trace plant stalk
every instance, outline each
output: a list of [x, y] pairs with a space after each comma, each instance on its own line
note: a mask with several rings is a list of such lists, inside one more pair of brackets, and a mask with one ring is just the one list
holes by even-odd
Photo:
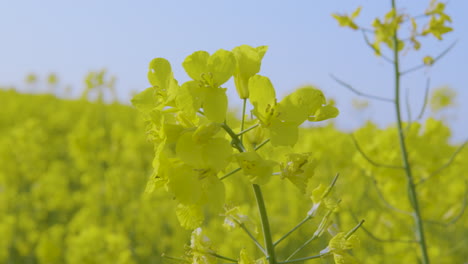
[[[413, 215], [415, 223], [416, 232], [416, 236], [420, 249], [422, 257], [422, 264], [430, 264], [427, 250], [426, 239], [425, 239], [423, 222], [418, 202], [416, 188], [409, 161], [407, 147], [405, 141], [404, 132], [401, 115], [400, 94], [400, 79], [401, 75], [399, 61], [398, 38], [398, 28], [395, 28], [393, 36], [394, 77], [395, 79], [395, 107], [397, 119], [398, 133], [399, 140], [403, 163], [403, 165], [407, 179], [409, 199], [413, 208]], [[397, 11], [395, 0], [391, 0], [392, 8]], [[397, 15], [395, 11], [395, 20]]]
[[[241, 124], [241, 132], [244, 131], [245, 120], [245, 116], [246, 108], [247, 98], [244, 98], [243, 101], [242, 115]], [[241, 142], [243, 142], [243, 133], [241, 134], [240, 135], [241, 139], [240, 137]]]
[[[258, 184], [252, 184], [261, 220], [263, 234], [264, 238], [267, 257], [269, 264], [277, 264], [270, 226], [261, 188]], [[240, 152], [245, 152], [245, 148], [242, 141], [242, 134], [240, 140], [238, 135], [234, 133], [230, 127], [225, 123], [222, 126], [227, 133], [231, 136], [232, 142]], [[241, 126], [241, 130], [243, 130], [244, 126], [245, 119], [244, 119], [246, 108], [246, 100], [244, 100], [242, 115], [243, 116]]]
[[256, 199], [261, 220], [262, 226], [263, 235], [264, 235], [265, 246], [268, 256], [266, 256], [269, 264], [277, 264], [274, 247], [270, 228], [269, 221], [265, 206], [261, 189], [259, 185], [253, 183], [253, 187]]

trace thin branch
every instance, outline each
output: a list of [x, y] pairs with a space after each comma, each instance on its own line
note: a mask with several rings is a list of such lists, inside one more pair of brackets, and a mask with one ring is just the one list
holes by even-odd
[[425, 182], [431, 178], [435, 176], [452, 164], [455, 159], [457, 156], [463, 149], [468, 143], [468, 138], [460, 147], [456, 149], [456, 150], [452, 155], [447, 162], [434, 171], [428, 176], [422, 179], [418, 182], [416, 184], [418, 185]]
[[[444, 57], [457, 43], [457, 41], [454, 41], [450, 46], [437, 56], [434, 59], [431, 65], [430, 66], [434, 65], [437, 61]], [[429, 66], [423, 63], [419, 65], [406, 70], [401, 72], [400, 74], [401, 76], [426, 67]]]
[[236, 173], [241, 170], [241, 168], [237, 168], [233, 170], [221, 177], [220, 180], [223, 180], [228, 177]]
[[189, 261], [185, 259], [176, 257], [169, 256], [164, 253], [162, 253], [161, 256], [162, 257], [166, 259], [173, 260], [171, 261], [176, 261], [180, 263], [180, 262], [189, 263]]
[[318, 202], [313, 204], [312, 208], [308, 211], [307, 215], [313, 217], [317, 214], [317, 212], [320, 207], [320, 205], [322, 202], [329, 194], [331, 192], [337, 181], [339, 176], [339, 173], [337, 173], [330, 184], [322, 195], [321, 194], [320, 201]]
[[381, 101], [393, 103], [394, 101], [393, 99], [381, 97], [363, 93], [360, 91], [354, 88], [349, 84], [339, 79], [332, 74], [330, 74], [330, 77], [336, 81], [338, 83], [346, 88], [350, 90], [354, 93], [360, 96], [369, 98], [375, 100], [379, 100]]
[[409, 101], [409, 89], [406, 89], [405, 100], [406, 107], [407, 111], [407, 124], [406, 131], [405, 130], [406, 134], [411, 127], [412, 123], [412, 118], [411, 109]]
[[224, 122], [223, 124], [222, 122], [222, 128], [228, 133], [232, 140], [231, 143], [231, 145], [237, 149], [238, 149], [239, 152], [244, 152], [246, 151], [244, 146], [243, 146], [242, 142], [233, 130]]
[[[400, 147], [400, 151], [405, 173], [406, 175], [408, 191], [408, 197], [413, 209], [414, 219], [414, 234], [418, 242], [423, 264], [430, 264], [427, 246], [427, 242], [425, 236], [421, 213], [419, 206], [418, 197], [414, 183], [412, 168], [409, 161], [409, 152], [405, 140], [401, 117], [400, 94], [401, 81], [400, 58], [398, 34], [398, 28], [394, 27], [392, 34], [392, 47], [394, 62], [393, 66], [394, 80], [395, 104], [394, 104], [397, 123], [398, 139]], [[397, 10], [396, 4], [396, 0], [391, 0], [392, 8], [393, 10]], [[397, 12], [393, 12], [393, 19], [397, 19]]]
[[264, 200], [260, 186], [256, 184], [252, 184], [252, 185], [257, 203], [259, 213], [261, 222], [264, 240], [265, 248], [264, 255], [268, 257], [269, 264], [276, 264], [276, 253], [273, 244], [270, 226], [268, 218]]
[[371, 33], [373, 33], [371, 34], [375, 33], [375, 30], [369, 28], [361, 27], [360, 28], [360, 29], [362, 32]]
[[[415, 19], [417, 21], [422, 19], [425, 18], [429, 17], [431, 15], [427, 15], [424, 13], [422, 14], [421, 14], [413, 16], [408, 16], [404, 18], [403, 19], [401, 24], [405, 24], [406, 23], [411, 22], [411, 19]], [[405, 41], [405, 42], [410, 39], [405, 38], [401, 38], [401, 40]], [[416, 36], [422, 36], [422, 34], [421, 33], [417, 33]]]
[[466, 252], [466, 246], [468, 243], [468, 238], [466, 238], [460, 241], [457, 241], [456, 245], [455, 245], [449, 249], [448, 250], [444, 250], [444, 256], [453, 256], [455, 252], [459, 251], [464, 252]]
[[426, 108], [427, 106], [429, 92], [430, 86], [430, 78], [427, 78], [426, 85], [426, 87], [424, 97], [424, 102], [420, 112], [416, 120], [420, 120], [423, 116]]
[[386, 61], [391, 64], [394, 64], [394, 61], [388, 57], [383, 54], [372, 45], [367, 36], [365, 31], [362, 30], [363, 37], [368, 47], [370, 47], [372, 50]]
[[296, 259], [292, 260], [282, 261], [283, 262], [278, 262], [278, 264], [284, 264], [291, 263], [300, 262], [308, 260], [321, 258], [323, 256], [320, 254], [318, 255], [317, 255], [301, 258]]
[[270, 139], [267, 139], [261, 143], [257, 146], [256, 145], [255, 150], [257, 150], [264, 146], [265, 145], [269, 142], [270, 142]]
[[323, 194], [322, 193], [321, 199], [323, 199], [327, 197], [335, 185], [339, 177], [339, 173], [337, 173], [333, 179], [331, 183], [327, 188]]
[[454, 224], [463, 216], [467, 206], [467, 197], [468, 191], [467, 184], [465, 181], [465, 190], [462, 207], [459, 213], [453, 218], [449, 221], [444, 223], [444, 222], [437, 221], [431, 220], [424, 220], [429, 224], [440, 225], [446, 227], [447, 227]]
[[374, 176], [370, 176], [372, 177], [372, 181], [375, 188], [379, 197], [385, 205], [388, 208], [396, 212], [403, 214], [412, 216], [412, 214], [411, 213], [400, 209], [395, 207], [388, 202], [385, 198], [383, 194], [377, 184], [377, 181]]
[[377, 167], [380, 167], [394, 169], [404, 169], [403, 167], [399, 166], [383, 164], [373, 161], [370, 157], [365, 154], [359, 145], [356, 139], [353, 134], [350, 134], [351, 137], [355, 146], [358, 151], [368, 162]]
[[207, 253], [217, 258], [233, 262], [233, 263], [237, 263], [238, 261], [235, 259], [227, 257], [214, 253]]
[[241, 223], [234, 218], [230, 218], [239, 226], [253, 241], [262, 252], [266, 255], [267, 255], [267, 253], [263, 246], [259, 243], [259, 242], [247, 228], [244, 224], [245, 223]]
[[309, 239], [305, 242], [290, 255], [286, 260], [287, 261], [289, 260], [305, 247], [311, 242], [319, 237], [320, 236], [316, 233], [314, 233], [314, 235]]
[[[418, 14], [420, 15], [416, 15], [411, 18], [413, 18], [417, 20], [419, 19], [428, 17], [428, 15], [424, 14]], [[406, 20], [403, 22], [411, 21], [409, 20], [410, 19]]]
[[259, 126], [261, 124], [257, 124], [255, 125], [254, 125], [238, 133], [237, 136], [240, 136]]
[[353, 234], [361, 227], [362, 227], [362, 226], [365, 221], [363, 218], [358, 224], [345, 235], [345, 238], [346, 240]]
[[[370, 231], [368, 230], [363, 226], [360, 228], [371, 238], [379, 242], [388, 243], [417, 243], [417, 241], [413, 240], [407, 240], [389, 239], [383, 239], [376, 236]], [[349, 212], [356, 222], [358, 219], [351, 210]]]
[[[244, 98], [243, 101], [242, 115], [241, 124], [241, 131], [245, 130], [244, 129], [245, 121], [245, 116], [247, 100], [248, 99]], [[241, 142], [243, 142], [243, 135], [241, 133], [243, 132], [239, 133]]]
[[368, 230], [364, 227], [362, 227], [362, 230], [371, 238], [379, 242], [386, 243], [406, 243], [410, 244], [415, 243], [419, 243], [415, 240], [411, 240], [393, 239], [383, 239], [378, 237], [373, 234]]
[[[288, 258], [285, 260], [288, 261], [304, 248], [310, 243], [314, 240], [320, 237], [323, 231], [328, 223], [330, 216], [333, 212], [334, 211], [329, 209], [325, 214], [322, 219], [319, 225], [314, 233], [310, 239], [309, 239], [305, 242], [290, 255], [289, 254]], [[339, 200], [338, 203], [340, 202]]]
[[291, 234], [308, 221], [313, 218], [311, 215], [307, 215], [304, 219], [289, 231], [279, 239], [275, 242], [272, 244], [275, 246], [277, 245]]
[[406, 93], [405, 100], [406, 106], [408, 113], [408, 122], [412, 123], [411, 122], [412, 118], [411, 109], [409, 101], [409, 89], [406, 89]]

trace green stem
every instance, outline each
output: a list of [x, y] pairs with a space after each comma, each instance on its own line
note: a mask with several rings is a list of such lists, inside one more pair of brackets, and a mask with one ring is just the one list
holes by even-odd
[[302, 258], [294, 259], [295, 260], [290, 260], [279, 262], [278, 263], [278, 264], [282, 264], [291, 263], [300, 262], [308, 260], [321, 258], [323, 255], [320, 254], [320, 255], [311, 256]]
[[[254, 125], [244, 130], [243, 130], [236, 135], [241, 136], [241, 141], [242, 139], [243, 134], [244, 134], [255, 128], [259, 126], [261, 124], [258, 124]], [[241, 129], [243, 129], [242, 126]]]
[[365, 221], [364, 219], [362, 220], [352, 229], [345, 235], [345, 238], [346, 240], [353, 234], [362, 226]]
[[337, 173], [333, 179], [331, 183], [327, 188], [326, 191], [322, 194], [321, 199], [323, 199], [327, 197], [330, 193], [331, 191], [334, 187], [339, 177], [339, 173]]
[[263, 247], [253, 235], [248, 229], [245, 225], [244, 223], [241, 223], [235, 220], [235, 219], [231, 219], [236, 222], [236, 223], [252, 240], [263, 253], [266, 254], [266, 250]]
[[223, 180], [228, 177], [236, 173], [241, 170], [241, 168], [237, 168], [233, 170], [221, 177], [220, 180]]
[[[274, 247], [272, 240], [272, 236], [270, 228], [269, 221], [264, 201], [261, 189], [259, 185], [253, 184], [254, 193], [256, 198], [258, 208], [261, 220], [264, 239], [265, 241], [266, 255], [269, 264], [277, 264]], [[241, 152], [245, 152], [246, 150], [242, 142], [239, 138], [237, 134], [225, 123], [223, 123], [222, 126], [225, 131], [229, 134], [232, 140], [232, 144]], [[240, 127], [243, 128], [244, 119]], [[243, 112], [243, 117], [245, 112], [245, 106]]]
[[233, 263], [237, 263], [237, 260], [236, 260], [232, 258], [227, 257], [214, 253], [207, 253], [217, 258], [233, 262]]
[[313, 217], [309, 215], [305, 218], [299, 223], [289, 231], [273, 244], [275, 246], [277, 245], [291, 234], [304, 224]]
[[222, 123], [222, 126], [224, 130], [228, 133], [232, 140], [231, 143], [235, 148], [239, 150], [239, 152], [245, 152], [246, 150], [242, 142], [237, 135], [226, 123]]
[[[393, 47], [394, 67], [395, 89], [395, 107], [397, 119], [398, 133], [402, 158], [408, 184], [408, 195], [414, 211], [413, 214], [416, 230], [416, 234], [422, 257], [422, 264], [430, 264], [424, 232], [423, 222], [420, 210], [414, 181], [411, 168], [409, 161], [407, 148], [403, 131], [400, 102], [400, 80], [401, 74], [399, 66], [398, 31], [396, 27], [393, 36]], [[393, 10], [397, 10], [395, 0], [391, 0]], [[395, 12], [395, 20], [397, 15]]]
[[244, 98], [243, 101], [242, 118], [241, 125], [241, 132], [239, 134], [241, 138], [240, 139], [242, 143], [243, 141], [243, 133], [242, 131], [244, 131], [245, 118], [246, 106], [247, 98]]
[[259, 212], [261, 219], [262, 227], [265, 243], [266, 250], [267, 252], [267, 256], [269, 264], [277, 264], [276, 259], [274, 247], [272, 240], [272, 237], [268, 218], [265, 206], [261, 189], [259, 185], [253, 183], [253, 187], [258, 207]]
[[162, 253], [161, 257], [175, 261], [180, 262], [178, 263], [183, 262], [188, 263], [190, 262], [185, 259], [176, 257], [168, 256], [164, 253]]
[[270, 142], [270, 139], [267, 139], [261, 143], [257, 146], [256, 145], [255, 150], [257, 150], [264, 146], [265, 145], [269, 142]]
[[287, 256], [289, 257], [285, 260], [288, 261], [304, 248], [310, 243], [319, 237], [318, 236], [317, 234], [314, 234], [310, 239], [305, 242], [298, 248], [289, 256]]

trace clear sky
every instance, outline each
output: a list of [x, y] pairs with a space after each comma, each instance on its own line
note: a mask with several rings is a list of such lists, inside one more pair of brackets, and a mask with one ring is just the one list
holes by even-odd
[[[186, 56], [197, 50], [205, 50], [211, 53], [221, 48], [229, 50], [241, 44], [257, 45], [268, 45], [269, 49], [263, 61], [261, 74], [270, 77], [281, 97], [303, 84], [314, 84], [323, 90], [327, 97], [335, 98], [342, 113], [337, 121], [340, 127], [349, 129], [357, 126], [369, 118], [381, 124], [388, 124], [394, 121], [393, 107], [381, 102], [371, 102], [371, 108], [363, 113], [356, 111], [350, 107], [353, 94], [340, 86], [328, 76], [332, 73], [365, 92], [388, 97], [393, 97], [391, 66], [381, 59], [377, 58], [365, 44], [360, 33], [339, 27], [330, 15], [335, 12], [344, 13], [352, 12], [359, 5], [364, 6], [358, 21], [362, 25], [369, 25], [374, 17], [383, 15], [390, 8], [390, 0], [289, 0], [201, 0], [197, 1], [121, 0], [108, 1], [102, 0], [41, 0], [0, 0], [0, 86], [21, 85], [26, 74], [32, 72], [43, 78], [50, 72], [55, 72], [63, 84], [71, 84], [76, 91], [82, 89], [84, 75], [90, 70], [105, 68], [118, 78], [117, 87], [121, 101], [128, 102], [131, 91], [140, 91], [149, 86], [146, 79], [147, 65], [152, 58], [163, 57], [169, 60], [180, 83], [189, 80], [181, 65]], [[402, 60], [404, 70], [418, 64], [424, 55], [436, 55], [457, 39], [458, 43], [452, 52], [430, 69], [425, 69], [403, 78], [403, 92], [409, 91], [414, 117], [422, 104], [426, 78], [431, 77], [431, 89], [446, 84], [458, 91], [457, 109], [443, 114], [454, 129], [455, 140], [459, 141], [468, 137], [467, 77], [468, 73], [468, 0], [450, 0], [446, 12], [453, 17], [455, 31], [447, 35], [442, 43], [431, 38], [423, 42], [423, 50], [417, 53], [409, 52]], [[414, 14], [422, 14], [430, 0], [399, 0], [398, 5]], [[231, 82], [228, 86], [232, 98], [236, 98], [234, 87]]]

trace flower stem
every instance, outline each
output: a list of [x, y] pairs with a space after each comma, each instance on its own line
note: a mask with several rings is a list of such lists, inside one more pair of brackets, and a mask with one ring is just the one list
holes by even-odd
[[241, 168], [237, 168], [233, 170], [221, 177], [220, 180], [223, 180], [228, 177], [236, 173], [241, 170]]
[[274, 246], [278, 245], [278, 244], [286, 238], [300, 227], [312, 218], [312, 216], [311, 215], [307, 215], [307, 217], [306, 217], [299, 223], [284, 235], [278, 240], [275, 243], [274, 241]]
[[[243, 134], [244, 134], [255, 128], [259, 126], [261, 124], [258, 124], [254, 125], [244, 130], [243, 130], [236, 135], [241, 136], [241, 141], [242, 139]], [[241, 129], [243, 129], [242, 127]]]
[[346, 240], [353, 234], [362, 226], [365, 221], [364, 219], [362, 220], [352, 229], [345, 235], [345, 238]]
[[278, 264], [285, 264], [289, 263], [302, 262], [308, 260], [321, 258], [323, 256], [320, 254], [318, 255], [317, 255], [301, 258], [296, 259], [292, 260], [282, 261], [283, 262], [278, 262]]
[[[399, 63], [398, 31], [396, 27], [393, 36], [394, 77], [395, 79], [395, 107], [397, 119], [398, 134], [403, 163], [403, 165], [406, 175], [408, 187], [408, 193], [409, 199], [414, 211], [413, 214], [415, 224], [417, 241], [418, 241], [422, 257], [422, 264], [430, 264], [424, 232], [423, 222], [418, 202], [418, 199], [415, 184], [411, 168], [409, 161], [407, 148], [404, 135], [401, 115], [400, 96], [400, 79], [401, 75]], [[392, 8], [397, 11], [395, 0], [391, 0]], [[395, 12], [395, 20], [397, 15]]]
[[232, 258], [227, 257], [214, 253], [207, 253], [217, 258], [233, 262], [233, 263], [237, 263], [237, 260], [236, 260]]
[[265, 145], [269, 142], [270, 142], [270, 139], [267, 139], [261, 143], [257, 146], [256, 145], [255, 150], [257, 150], [264, 146]]
[[[247, 98], [244, 98], [243, 101], [242, 115], [241, 124], [241, 131], [245, 130], [244, 129], [245, 120], [245, 116], [246, 108]], [[241, 135], [241, 139], [242, 141], [242, 137]]]
[[[265, 243], [266, 255], [269, 264], [277, 264], [273, 242], [267, 213], [261, 189], [259, 185], [255, 184], [252, 185], [254, 192], [261, 220], [263, 234]], [[239, 137], [227, 124], [228, 123], [223, 123], [222, 126], [225, 131], [229, 134], [232, 140], [232, 144], [241, 152], [245, 152], [246, 150], [241, 139]], [[242, 130], [244, 126], [245, 118], [242, 119], [241, 130]], [[244, 99], [243, 116], [245, 116], [245, 101]]]
[[261, 220], [266, 250], [268, 255], [266, 256], [268, 259], [269, 264], [277, 264], [276, 259], [274, 247], [272, 240], [272, 237], [268, 218], [265, 206], [261, 189], [259, 185], [253, 183], [253, 187], [256, 199]]

